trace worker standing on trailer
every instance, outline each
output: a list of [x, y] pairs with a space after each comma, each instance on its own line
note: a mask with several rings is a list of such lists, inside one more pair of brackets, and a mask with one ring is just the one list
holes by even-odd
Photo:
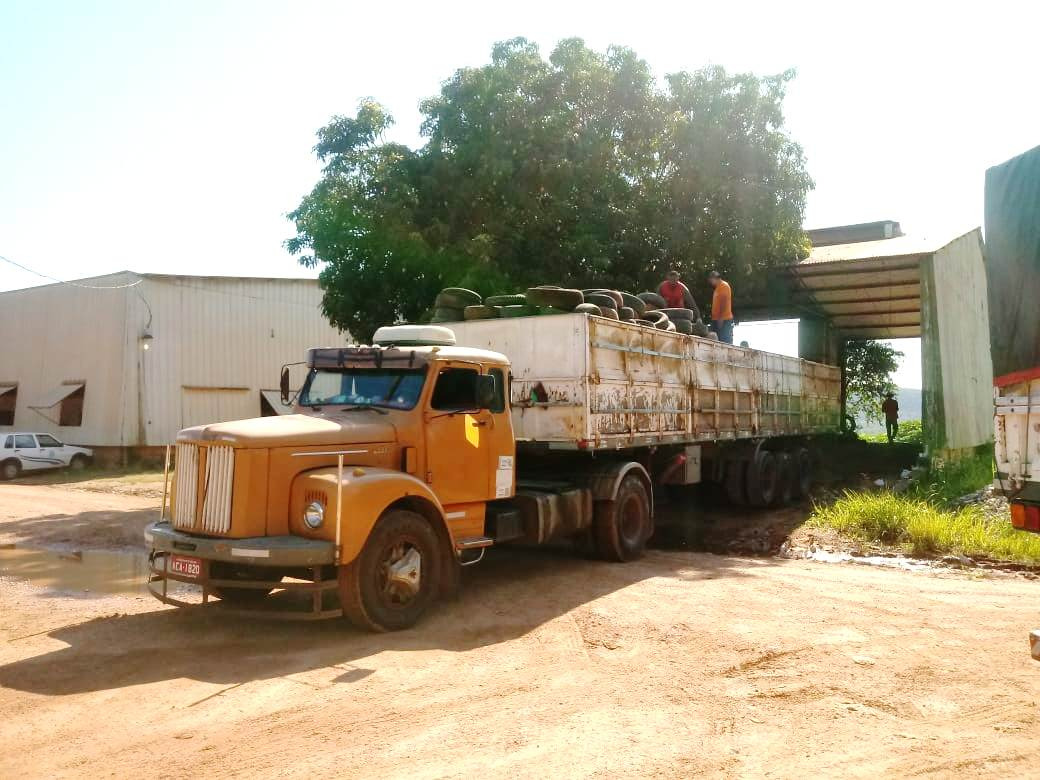
[[733, 343], [733, 326], [732, 291], [729, 283], [725, 281], [717, 270], [709, 272], [709, 282], [713, 288], [711, 315], [713, 328], [717, 334], [719, 341], [731, 344]]
[[893, 443], [898, 434], [898, 418], [899, 406], [891, 391], [885, 394], [885, 399], [881, 405], [881, 410], [885, 414], [886, 422], [886, 432], [889, 444]]
[[686, 308], [694, 311], [696, 316], [699, 316], [698, 309], [689, 288], [680, 280], [679, 270], [673, 269], [667, 273], [666, 278], [658, 288], [658, 293], [665, 301], [668, 308]]

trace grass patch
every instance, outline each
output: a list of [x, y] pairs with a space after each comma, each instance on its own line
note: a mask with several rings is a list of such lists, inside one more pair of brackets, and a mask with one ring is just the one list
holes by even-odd
[[[923, 440], [922, 420], [907, 420], [899, 422], [899, 430], [895, 440], [898, 443], [903, 443], [922, 444]], [[872, 434], [862, 433], [858, 435], [862, 440], [873, 443], [888, 443], [887, 436], [885, 433], [878, 433]]]
[[987, 446], [986, 451], [975, 454], [957, 461], [932, 468], [925, 477], [913, 485], [912, 490], [913, 495], [938, 504], [945, 504], [967, 494], [977, 491], [991, 483], [994, 479], [993, 466], [993, 456], [991, 448]]
[[1013, 530], [1009, 518], [987, 513], [982, 507], [974, 505], [954, 510], [944, 508], [922, 498], [881, 491], [877, 492], [847, 492], [832, 505], [816, 507], [809, 521], [810, 526], [831, 529], [860, 540], [902, 547], [913, 555], [957, 554], [1029, 564], [1040, 564], [1040, 535]]
[[67, 468], [49, 470], [38, 472], [23, 472], [17, 482], [40, 485], [65, 484], [104, 480], [113, 483], [132, 484], [162, 481], [162, 468], [135, 465], [115, 468], [107, 468], [91, 465], [78, 472]]

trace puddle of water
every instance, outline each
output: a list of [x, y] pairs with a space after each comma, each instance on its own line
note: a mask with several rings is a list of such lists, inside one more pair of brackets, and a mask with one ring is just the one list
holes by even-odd
[[0, 576], [25, 580], [54, 594], [87, 596], [91, 595], [138, 594], [147, 593], [148, 562], [146, 553], [91, 550], [79, 552], [63, 552], [15, 547], [0, 549]]

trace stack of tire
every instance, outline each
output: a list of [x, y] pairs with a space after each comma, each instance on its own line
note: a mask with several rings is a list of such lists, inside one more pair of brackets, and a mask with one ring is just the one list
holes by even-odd
[[465, 313], [468, 308], [477, 307], [482, 307], [483, 302], [479, 293], [464, 288], [450, 287], [442, 290], [435, 299], [431, 322], [436, 323], [461, 321], [466, 318]]
[[638, 298], [644, 303], [645, 309], [642, 319], [642, 323], [659, 329], [704, 337], [708, 335], [708, 329], [693, 310], [684, 308], [669, 308], [663, 297], [653, 292], [639, 293]]

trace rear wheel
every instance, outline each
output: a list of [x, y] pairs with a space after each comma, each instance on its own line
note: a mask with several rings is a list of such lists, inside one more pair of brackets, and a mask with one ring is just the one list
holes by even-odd
[[442, 562], [435, 533], [427, 520], [417, 513], [405, 510], [391, 510], [383, 515], [373, 529], [361, 553], [355, 560], [339, 569], [339, 593], [344, 616], [358, 627], [379, 632], [406, 629], [415, 624], [433, 602], [441, 575]]
[[633, 473], [624, 478], [613, 501], [599, 501], [595, 507], [594, 528], [598, 551], [601, 558], [605, 560], [624, 562], [636, 559], [643, 554], [647, 541], [653, 532], [653, 523], [650, 511], [650, 500], [642, 480]]
[[803, 447], [798, 449], [794, 455], [793, 470], [794, 474], [793, 485], [793, 498], [798, 499], [807, 497], [810, 493], [813, 477], [813, 469], [812, 460], [809, 451]]
[[759, 450], [754, 459], [748, 464], [746, 482], [746, 492], [749, 504], [756, 507], [766, 507], [772, 503], [777, 489], [777, 462], [773, 453], [766, 450]]
[[773, 504], [777, 506], [785, 506], [791, 503], [794, 491], [794, 486], [797, 476], [794, 466], [794, 459], [788, 452], [776, 453], [777, 469], [777, 484]]
[[16, 460], [7, 460], [0, 467], [0, 475], [5, 480], [12, 480], [17, 478], [21, 471], [20, 463]]

